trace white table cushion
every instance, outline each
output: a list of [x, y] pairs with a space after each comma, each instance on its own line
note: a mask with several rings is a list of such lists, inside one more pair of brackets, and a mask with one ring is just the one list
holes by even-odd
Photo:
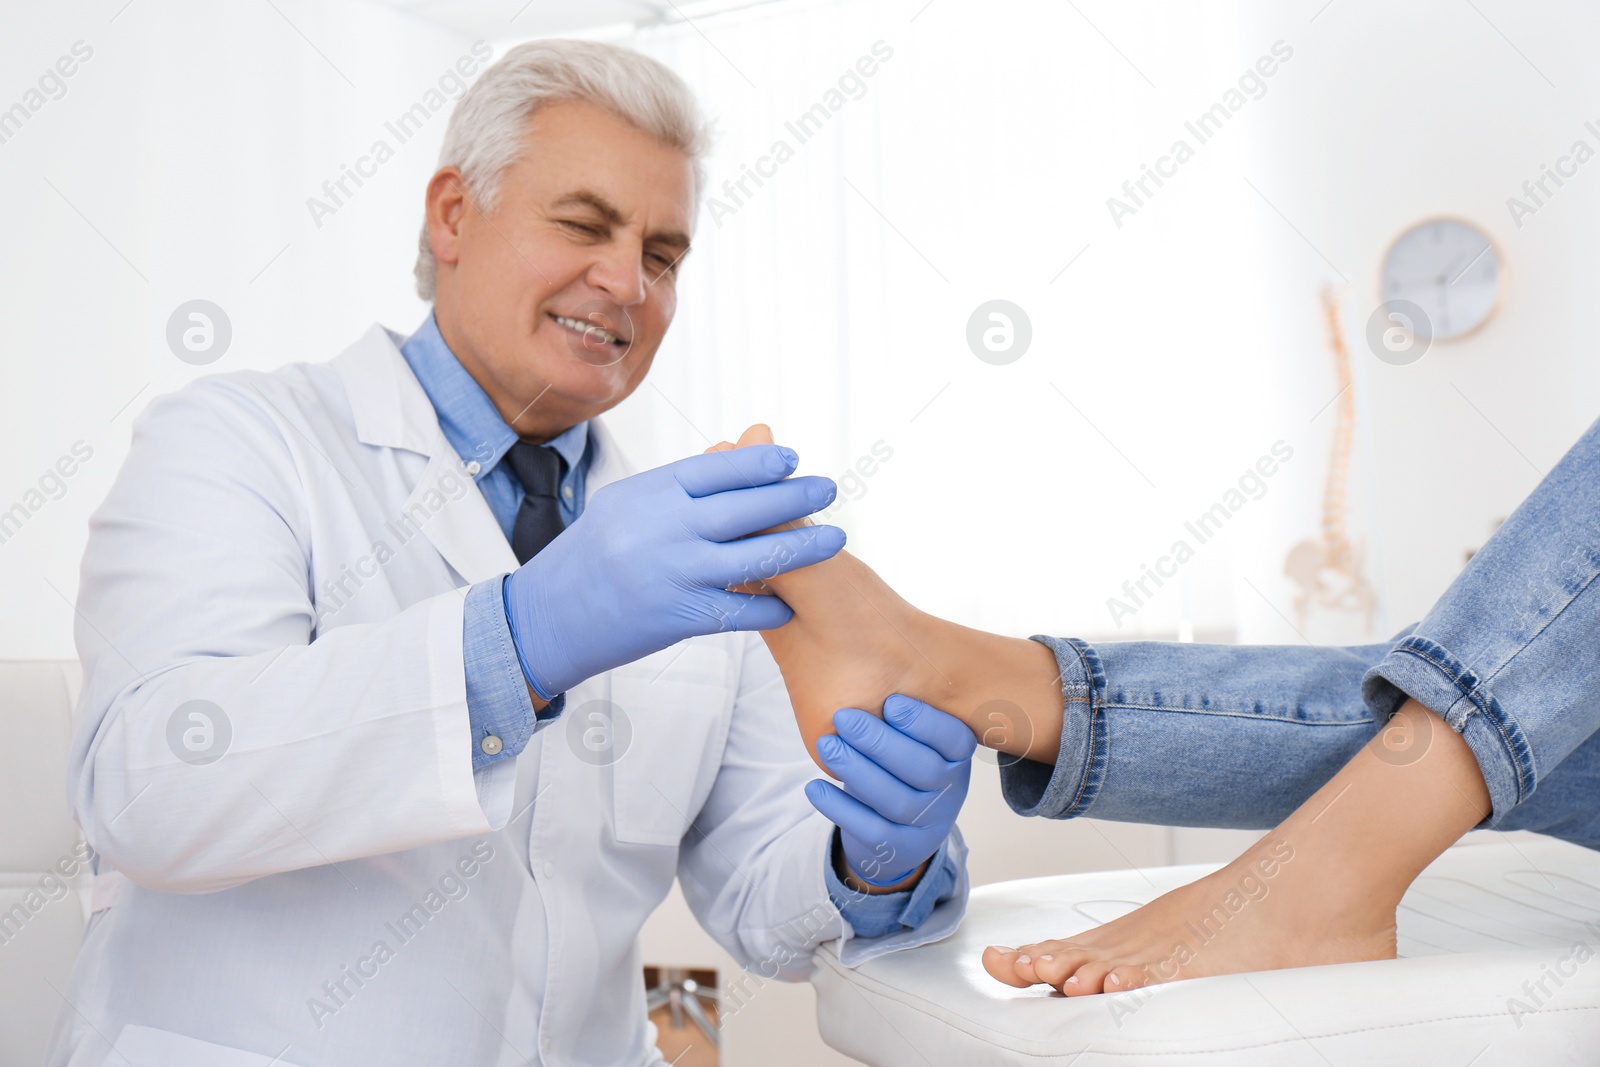
[[1260, 972], [1174, 982], [1125, 993], [1070, 999], [1041, 985], [1025, 991], [1003, 986], [983, 972], [980, 955], [987, 944], [1016, 945], [1083, 932], [1216, 868], [1206, 865], [1083, 874], [997, 884], [975, 889], [964, 925], [953, 938], [847, 969], [830, 950], [819, 951], [813, 973], [820, 1030], [831, 1046], [863, 1062], [888, 1067], [1073, 1064], [1077, 1067], [1152, 1065], [1455, 1065], [1600, 1064], [1600, 853], [1548, 839], [1505, 839], [1498, 843], [1458, 845], [1441, 856], [1415, 883], [1400, 908], [1398, 960]]

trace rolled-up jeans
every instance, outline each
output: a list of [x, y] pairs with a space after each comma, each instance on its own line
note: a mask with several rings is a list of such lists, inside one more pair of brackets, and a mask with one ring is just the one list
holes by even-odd
[[[1354, 647], [1234, 646], [1146, 642], [1092, 644], [1073, 638], [1034, 637], [1054, 651], [1061, 669], [1064, 708], [1061, 746], [1054, 766], [1026, 759], [1002, 766], [1002, 785], [1007, 802], [1020, 814], [1216, 827], [1267, 828], [1276, 825], [1353, 758], [1409, 696], [1436, 714], [1418, 734], [1450, 728], [1462, 736], [1478, 761], [1493, 805], [1482, 827], [1532, 830], [1600, 849], [1600, 495], [1600, 423], [1595, 423], [1471, 560], [1425, 618], [1389, 642]], [[1427, 736], [1376, 750], [1385, 758], [1401, 762], [1426, 749]]]

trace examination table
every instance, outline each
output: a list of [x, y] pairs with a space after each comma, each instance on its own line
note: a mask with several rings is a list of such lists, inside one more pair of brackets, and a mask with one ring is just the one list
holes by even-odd
[[1216, 868], [1200, 865], [1082, 874], [996, 884], [975, 889], [960, 931], [943, 942], [880, 957], [855, 970], [843, 968], [830, 945], [817, 954], [813, 975], [821, 1033], [829, 1044], [849, 1056], [880, 1067], [1023, 1065], [1089, 1067], [1311, 1065], [1600, 1065], [1600, 853], [1546, 838], [1478, 832], [1442, 855], [1412, 886], [1399, 911], [1399, 959], [1204, 978], [1115, 994], [1069, 999], [1042, 986], [1023, 991], [1001, 985], [982, 971], [981, 952], [989, 944], [1014, 945], [1082, 932]]

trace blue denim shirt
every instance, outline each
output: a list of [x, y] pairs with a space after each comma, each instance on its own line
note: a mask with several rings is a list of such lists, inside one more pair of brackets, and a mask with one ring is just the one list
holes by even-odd
[[[535, 712], [509, 629], [502, 593], [504, 574], [470, 587], [464, 604], [463, 655], [474, 770], [519, 754], [536, 731], [561, 716], [565, 695], [559, 694], [542, 710]], [[524, 490], [503, 458], [518, 438], [484, 391], [446, 345], [432, 311], [400, 350], [435, 409], [442, 432], [474, 478], [509, 541]], [[824, 865], [831, 898], [858, 937], [869, 938], [920, 926], [938, 904], [954, 896], [960, 872], [948, 841], [935, 856], [922, 880], [910, 891], [872, 896], [855, 893], [843, 884], [830, 861]], [[562, 518], [569, 526], [582, 512], [591, 453], [587, 422], [577, 424], [544, 445], [562, 455], [567, 467], [560, 491]], [[502, 748], [492, 756], [482, 750], [483, 738], [499, 737]]]

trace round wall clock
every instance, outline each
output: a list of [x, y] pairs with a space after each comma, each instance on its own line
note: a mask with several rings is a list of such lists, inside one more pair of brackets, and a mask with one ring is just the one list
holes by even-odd
[[1422, 310], [1425, 319], [1409, 326], [1418, 337], [1442, 341], [1464, 337], [1481, 327], [1492, 315], [1498, 305], [1505, 272], [1499, 251], [1489, 237], [1473, 224], [1454, 218], [1433, 218], [1420, 223], [1400, 235], [1389, 248], [1382, 266], [1381, 295], [1385, 301], [1408, 300]]

